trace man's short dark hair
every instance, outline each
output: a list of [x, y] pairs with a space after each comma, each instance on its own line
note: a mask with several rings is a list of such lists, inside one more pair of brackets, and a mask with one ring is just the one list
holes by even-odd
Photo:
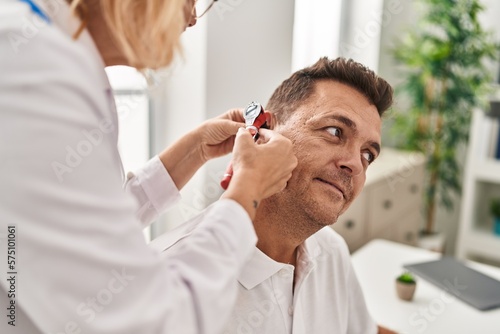
[[366, 97], [370, 103], [376, 107], [380, 116], [392, 105], [393, 99], [393, 90], [389, 83], [377, 76], [374, 72], [363, 65], [351, 59], [339, 58], [331, 60], [325, 57], [320, 59], [313, 65], [293, 73], [291, 77], [282, 82], [280, 86], [275, 90], [268, 103], [266, 109], [271, 111], [276, 116], [278, 123], [283, 124], [290, 114], [309, 98], [314, 91], [315, 83], [322, 80], [332, 80], [346, 85], [355, 89]]

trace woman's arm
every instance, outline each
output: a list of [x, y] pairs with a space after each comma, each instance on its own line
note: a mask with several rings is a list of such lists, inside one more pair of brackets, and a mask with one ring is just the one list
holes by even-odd
[[[147, 333], [220, 333], [224, 321], [229, 315], [237, 293], [236, 278], [246, 259], [255, 246], [256, 238], [251, 221], [240, 205], [230, 200], [219, 201], [203, 218], [203, 223], [183, 249], [163, 259], [147, 246], [135, 216], [137, 200], [123, 190], [120, 160], [117, 149], [117, 114], [111, 109], [112, 97], [97, 59], [84, 45], [85, 35], [75, 42], [52, 25], [41, 27], [36, 36], [20, 46], [19, 53], [14, 53], [7, 34], [21, 34], [26, 18], [22, 12], [5, 13], [0, 11], [0, 202], [0, 235], [4, 235], [10, 225], [16, 225], [16, 266], [17, 276], [15, 302], [19, 314], [25, 314], [41, 333], [59, 333], [70, 332], [118, 334]], [[0, 280], [0, 304], [9, 305], [7, 280]], [[9, 332], [13, 329], [4, 320], [0, 324], [0, 333]], [[4, 273], [8, 272], [7, 261], [1, 261], [0, 268]]]
[[223, 197], [232, 199], [242, 205], [249, 215], [253, 219], [257, 207], [261, 200], [283, 189], [297, 163], [290, 140], [270, 130], [261, 129], [259, 145], [255, 144], [250, 133], [241, 127], [245, 124], [234, 121], [242, 118], [241, 111], [232, 110], [218, 118], [204, 122], [201, 126], [186, 135], [172, 145], [159, 155], [162, 162], [178, 189], [182, 188], [199, 168], [208, 160], [227, 154], [233, 150], [234, 178]]

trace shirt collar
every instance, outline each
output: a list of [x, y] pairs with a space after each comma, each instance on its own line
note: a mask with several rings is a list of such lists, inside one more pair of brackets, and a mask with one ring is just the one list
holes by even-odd
[[255, 247], [250, 259], [244, 267], [238, 279], [238, 280], [245, 288], [249, 290], [253, 288], [275, 274], [283, 268], [290, 265], [278, 262], [274, 260], [269, 257], [259, 249]]
[[322, 256], [324, 249], [321, 248], [318, 242], [315, 234], [314, 234], [308, 238], [298, 247], [297, 256], [297, 263], [301, 263], [308, 264], [314, 263], [319, 256]]
[[[288, 267], [293, 267], [291, 265], [275, 261], [264, 253], [259, 249], [256, 246], [255, 249], [246, 265], [239, 276], [238, 281], [248, 290], [252, 289], [277, 273], [282, 269]], [[303, 270], [311, 269], [315, 259], [321, 255], [321, 250], [314, 234], [306, 240], [298, 246], [297, 259], [297, 268], [299, 276]]]

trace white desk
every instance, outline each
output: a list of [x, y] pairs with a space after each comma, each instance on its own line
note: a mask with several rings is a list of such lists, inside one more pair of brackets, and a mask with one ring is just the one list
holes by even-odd
[[[377, 323], [400, 333], [409, 334], [470, 334], [474, 333], [487, 334], [500, 334], [500, 308], [484, 312], [477, 310], [434, 286], [426, 281], [417, 277], [417, 286], [413, 301], [407, 302], [398, 299], [395, 289], [395, 278], [403, 272], [403, 264], [427, 261], [439, 258], [439, 254], [389, 241], [377, 239], [370, 242], [352, 255], [352, 262], [364, 293], [369, 310]], [[492, 277], [500, 280], [500, 268], [467, 261], [467, 265]]]

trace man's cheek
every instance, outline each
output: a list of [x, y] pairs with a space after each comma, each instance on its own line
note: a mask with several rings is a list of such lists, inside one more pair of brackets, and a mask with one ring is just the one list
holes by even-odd
[[351, 202], [356, 199], [361, 192], [364, 186], [365, 180], [366, 180], [366, 176], [364, 174], [362, 177], [358, 177], [360, 178], [354, 180], [353, 185], [353, 195], [351, 201]]

